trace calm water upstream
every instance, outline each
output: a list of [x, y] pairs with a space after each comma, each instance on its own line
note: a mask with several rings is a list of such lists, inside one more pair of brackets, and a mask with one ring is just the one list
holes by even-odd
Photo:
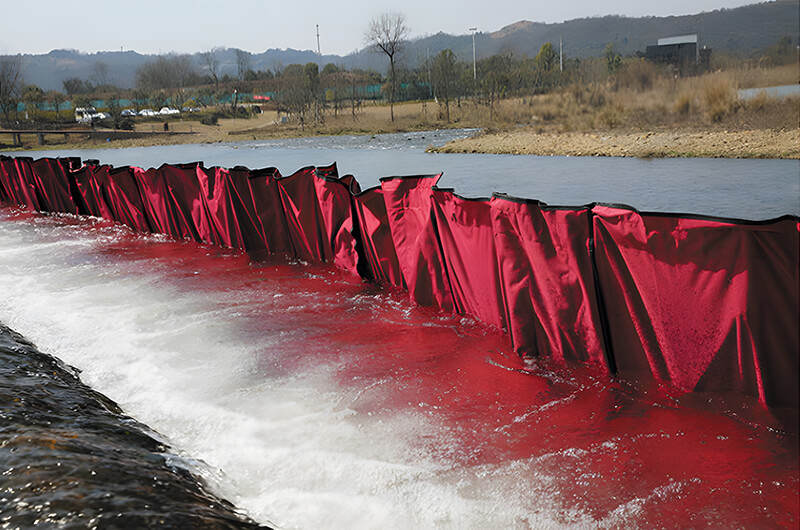
[[[232, 525], [232, 511], [205, 496], [206, 489], [227, 500], [256, 521], [284, 528], [543, 528], [797, 527], [800, 518], [797, 426], [788, 428], [748, 399], [719, 395], [671, 396], [644, 380], [614, 380], [589, 368], [545, 362], [520, 363], [503, 334], [465, 318], [444, 315], [413, 306], [402, 292], [374, 287], [331, 267], [276, 260], [252, 264], [244, 254], [130, 231], [98, 219], [39, 215], [0, 205], [0, 321], [35, 342], [39, 349], [80, 370], [80, 379], [155, 432], [135, 437], [141, 447], [125, 458], [126, 467], [140, 457], [155, 483], [134, 475], [116, 476], [100, 456], [120, 454], [119, 427], [101, 427], [84, 405], [69, 406], [79, 419], [64, 425], [12, 408], [0, 408], [0, 433], [15, 442], [0, 443], [0, 522], [15, 527], [37, 515], [41, 522], [89, 526], [74, 506], [96, 514], [121, 514], [122, 526], [136, 516], [181, 510], [210, 527]], [[645, 210], [679, 211], [759, 219], [800, 212], [800, 167], [798, 161], [642, 160], [433, 155], [421, 151], [445, 132], [374, 138], [345, 138], [49, 153], [94, 158], [116, 165], [157, 166], [164, 162], [206, 161], [206, 165], [277, 166], [285, 175], [302, 166], [337, 162], [342, 173], [353, 173], [367, 188], [381, 176], [446, 171], [442, 184], [468, 196], [500, 191], [553, 203], [624, 202]], [[0, 336], [0, 371], [6, 392], [25, 403], [49, 407], [42, 397], [71, 404], [77, 383], [48, 386], [52, 365]], [[196, 472], [207, 486], [166, 487], [177, 469]], [[69, 440], [84, 439], [89, 431], [98, 448], [90, 450]], [[56, 464], [71, 468], [70, 480], [57, 479]], [[16, 432], [28, 420], [37, 422], [37, 431]], [[211, 511], [190, 504], [197, 500], [214, 504]], [[166, 526], [179, 527], [186, 520], [166, 519]]]
[[523, 155], [442, 154], [425, 153], [425, 148], [474, 133], [468, 129], [384, 135], [329, 137], [123, 149], [46, 151], [33, 156], [77, 156], [119, 166], [157, 167], [164, 163], [203, 161], [208, 166], [232, 167], [238, 165], [254, 168], [275, 166], [286, 176], [304, 166], [337, 163], [341, 174], [353, 174], [365, 189], [378, 184], [381, 176], [445, 173], [439, 186], [455, 188], [456, 193], [469, 197], [486, 197], [496, 192], [541, 200], [552, 205], [579, 205], [594, 202], [624, 203], [643, 211], [691, 213], [756, 220], [772, 218], [785, 214], [800, 215], [800, 160], [660, 159], [581, 157], [546, 157]]

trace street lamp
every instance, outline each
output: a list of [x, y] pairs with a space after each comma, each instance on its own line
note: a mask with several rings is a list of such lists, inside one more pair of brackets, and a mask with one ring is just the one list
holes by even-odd
[[473, 58], [473, 68], [474, 80], [477, 80], [476, 65], [475, 40], [475, 32], [477, 31], [477, 27], [473, 27], [468, 30], [472, 32]]

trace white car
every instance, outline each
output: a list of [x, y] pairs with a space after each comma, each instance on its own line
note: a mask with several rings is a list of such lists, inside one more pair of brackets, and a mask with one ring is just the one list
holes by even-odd
[[150, 117], [159, 115], [154, 110], [150, 109], [143, 109], [139, 111], [138, 115], [141, 116]]
[[162, 108], [161, 108], [158, 114], [163, 115], [168, 115], [179, 114], [179, 111], [176, 109], [168, 107], [164, 107]]
[[126, 109], [121, 111], [121, 116], [130, 117], [137, 116], [137, 112], [135, 110], [131, 109]]
[[94, 107], [80, 107], [75, 109], [76, 122], [83, 123], [89, 123], [103, 119], [104, 116], [103, 113], [98, 113]]

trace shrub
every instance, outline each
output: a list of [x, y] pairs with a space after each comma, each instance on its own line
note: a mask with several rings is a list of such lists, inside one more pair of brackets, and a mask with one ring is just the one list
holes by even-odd
[[650, 89], [654, 84], [658, 76], [658, 69], [652, 62], [642, 59], [637, 59], [625, 63], [617, 72], [614, 77], [614, 90], [629, 89], [637, 91], [642, 91]]
[[201, 120], [201, 124], [208, 125], [218, 125], [218, 122], [219, 116], [215, 113], [203, 117]]
[[674, 106], [675, 111], [680, 114], [685, 115], [689, 114], [694, 106], [694, 97], [689, 91], [680, 93], [675, 101]]
[[703, 103], [707, 115], [711, 121], [716, 122], [720, 121], [728, 112], [732, 110], [736, 102], [737, 96], [736, 90], [733, 82], [730, 76], [720, 73], [709, 75], [703, 78], [700, 89], [700, 97]]

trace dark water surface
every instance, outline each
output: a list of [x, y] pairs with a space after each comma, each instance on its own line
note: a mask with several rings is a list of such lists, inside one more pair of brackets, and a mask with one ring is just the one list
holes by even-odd
[[[513, 355], [506, 335], [468, 319], [412, 306], [405, 293], [376, 287], [331, 267], [278, 260], [253, 264], [243, 253], [134, 233], [102, 220], [61, 215], [45, 216], [0, 205], [0, 320], [37, 343], [41, 350], [81, 370], [80, 379], [159, 434], [148, 434], [54, 362], [2, 335], [2, 454], [0, 525], [19, 513], [44, 518], [59, 505], [65, 518], [123, 512], [146, 524], [158, 513], [211, 526], [229, 524], [232, 512], [201, 489], [182, 469], [198, 472], [214, 494], [230, 501], [254, 520], [287, 528], [794, 528], [800, 523], [797, 427], [781, 423], [751, 399], [717, 394], [674, 395], [645, 378], [619, 380], [591, 367], [545, 361], [525, 364]], [[60, 476], [58, 463], [71, 470]]]
[[194, 474], [190, 463], [169, 452], [157, 435], [124, 414], [115, 403], [81, 383], [74, 369], [39, 351], [30, 342], [0, 323], [0, 525], [4, 528], [58, 527], [63, 528], [258, 528], [256, 524], [247, 522], [231, 505], [214, 497]]
[[456, 193], [469, 197], [487, 197], [496, 192], [543, 201], [552, 205], [580, 205], [594, 202], [623, 203], [643, 211], [676, 212], [755, 220], [771, 219], [786, 214], [800, 215], [800, 160], [753, 160], [687, 158], [642, 160], [634, 158], [594, 157], [547, 157], [527, 155], [439, 154], [423, 152], [428, 145], [442, 145], [452, 139], [474, 134], [474, 130], [461, 129], [366, 136], [343, 136], [211, 144], [201, 144], [122, 149], [46, 151], [20, 154], [38, 156], [76, 156], [95, 159], [117, 166], [157, 167], [164, 163], [204, 161], [207, 166], [217, 165], [230, 168], [239, 165], [251, 168], [276, 167], [285, 175], [309, 165], [324, 166], [336, 161], [341, 174], [353, 174], [364, 189], [378, 184], [380, 177], [388, 176], [445, 173], [439, 186], [455, 188]]

